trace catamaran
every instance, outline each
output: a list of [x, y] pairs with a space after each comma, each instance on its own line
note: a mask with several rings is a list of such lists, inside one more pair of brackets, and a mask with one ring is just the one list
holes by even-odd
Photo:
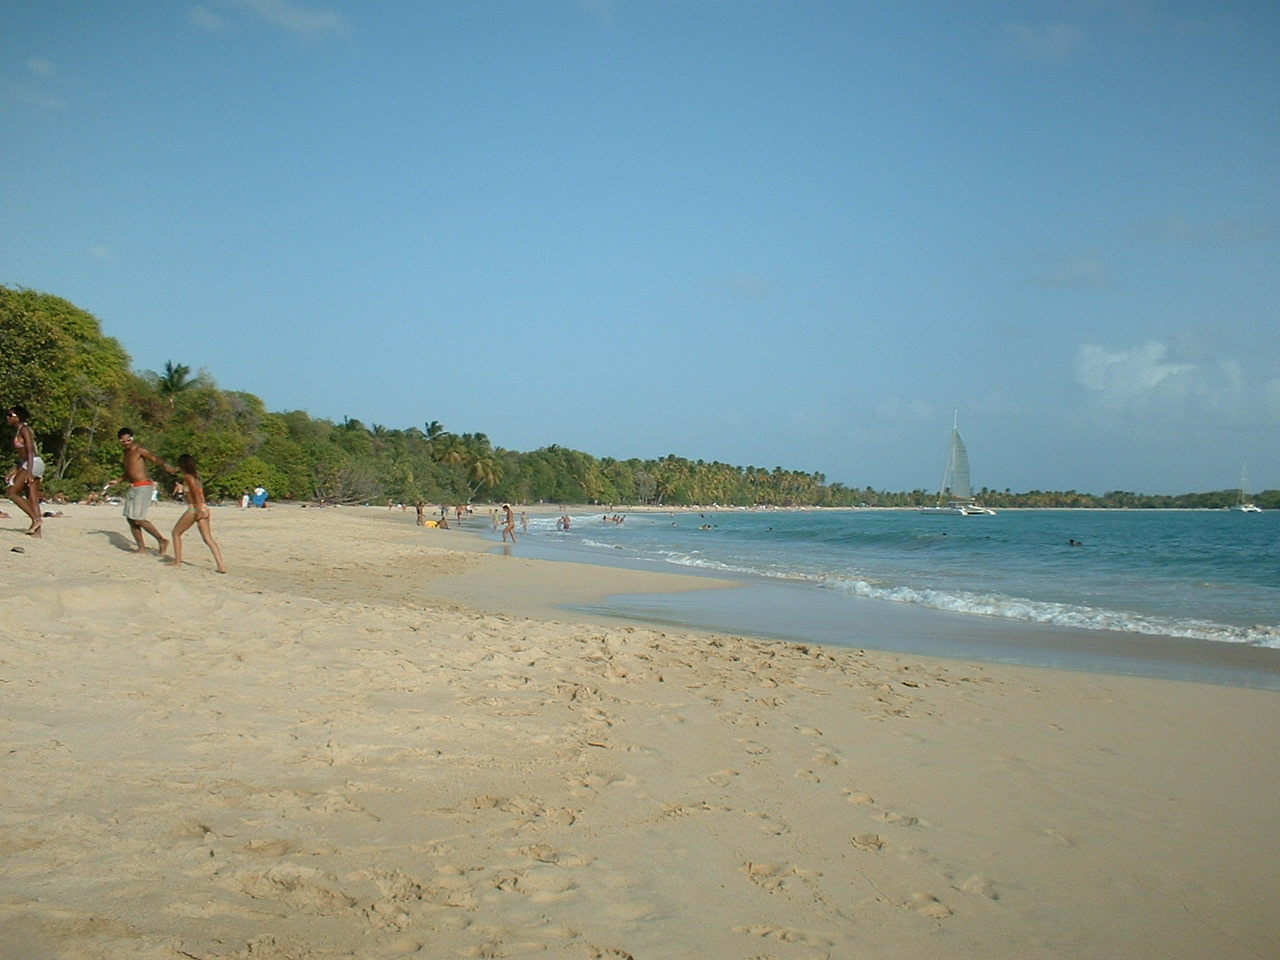
[[1239, 492], [1239, 500], [1236, 509], [1241, 512], [1248, 513], [1262, 513], [1262, 509], [1252, 502], [1247, 500], [1247, 465], [1242, 465], [1241, 478]]
[[978, 504], [972, 493], [969, 463], [967, 451], [958, 431], [958, 411], [953, 416], [953, 429], [937, 506], [921, 508], [921, 513], [926, 515], [975, 516], [993, 516], [997, 511]]

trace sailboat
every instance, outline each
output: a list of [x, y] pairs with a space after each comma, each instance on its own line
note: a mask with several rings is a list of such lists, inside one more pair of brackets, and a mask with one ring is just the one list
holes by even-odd
[[972, 494], [968, 453], [958, 431], [958, 411], [953, 416], [953, 429], [937, 506], [921, 508], [921, 513], [926, 515], [983, 516], [995, 515], [995, 511], [977, 503]]
[[1257, 505], [1247, 500], [1247, 465], [1242, 465], [1238, 504], [1236, 508], [1238, 511], [1246, 513], [1260, 513], [1263, 511]]

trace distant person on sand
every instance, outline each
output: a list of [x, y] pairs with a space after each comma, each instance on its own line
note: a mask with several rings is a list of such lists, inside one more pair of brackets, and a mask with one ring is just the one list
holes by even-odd
[[29, 424], [30, 415], [26, 408], [20, 405], [15, 405], [6, 411], [6, 419], [16, 430], [14, 445], [19, 457], [20, 465], [7, 475], [6, 482], [8, 496], [30, 518], [31, 522], [26, 534], [36, 538], [42, 538], [41, 481], [44, 471], [44, 463], [38, 455], [33, 432]]
[[503, 525], [502, 529], [503, 539], [504, 543], [509, 536], [512, 543], [516, 543], [515, 526], [515, 518], [512, 507], [508, 502], [503, 505]]
[[203, 485], [195, 458], [187, 453], [178, 457], [178, 464], [183, 476], [183, 481], [187, 494], [188, 507], [174, 526], [172, 533], [174, 552], [174, 568], [182, 568], [182, 535], [196, 524], [204, 542], [209, 546], [215, 560], [217, 572], [226, 573], [218, 543], [212, 534], [210, 512]]
[[164, 555], [170, 543], [146, 517], [156, 491], [156, 485], [149, 475], [146, 461], [154, 463], [171, 473], [176, 473], [177, 469], [136, 442], [132, 428], [125, 427], [118, 430], [118, 437], [124, 449], [124, 475], [106, 485], [109, 487], [127, 480], [131, 485], [124, 502], [124, 513], [137, 544], [134, 553], [145, 553], [144, 531], [156, 539], [158, 546], [158, 555]]

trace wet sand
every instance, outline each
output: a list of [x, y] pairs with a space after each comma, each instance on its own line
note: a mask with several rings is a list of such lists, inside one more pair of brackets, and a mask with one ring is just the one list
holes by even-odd
[[[858, 649], [629, 624], [557, 608], [612, 596], [706, 588], [707, 580], [496, 555], [492, 544], [464, 531], [419, 530], [410, 514], [370, 509], [214, 509], [213, 522], [231, 573], [220, 577], [197, 534], [187, 534], [185, 569], [132, 553], [119, 509], [71, 507], [34, 543], [11, 521], [0, 521], [0, 558], [8, 587], [0, 604], [0, 958], [353, 958], [357, 957], [778, 958], [1268, 957], [1280, 955], [1277, 898], [1280, 702], [1273, 691], [926, 657]], [[162, 503], [152, 518], [167, 530], [181, 509]]]

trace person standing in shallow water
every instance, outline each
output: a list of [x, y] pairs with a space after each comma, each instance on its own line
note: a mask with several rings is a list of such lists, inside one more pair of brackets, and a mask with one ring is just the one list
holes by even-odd
[[8, 497], [29, 516], [31, 523], [26, 534], [36, 538], [42, 538], [41, 480], [44, 472], [44, 463], [38, 455], [34, 434], [29, 424], [30, 414], [22, 405], [15, 405], [6, 411], [6, 419], [16, 430], [14, 445], [20, 459], [20, 465], [8, 475], [6, 482]]
[[513, 544], [516, 543], [515, 526], [515, 518], [511, 504], [503, 504], [502, 536], [504, 543], [509, 538]]
[[212, 533], [210, 511], [196, 461], [190, 454], [183, 454], [177, 459], [187, 494], [188, 507], [173, 528], [172, 537], [174, 552], [174, 568], [181, 568], [183, 561], [182, 535], [193, 526], [197, 526], [203, 540], [209, 547], [215, 560], [217, 572], [226, 573], [219, 546]]
[[177, 473], [176, 468], [135, 442], [133, 429], [124, 426], [117, 434], [124, 449], [124, 475], [110, 483], [108, 487], [126, 481], [131, 484], [125, 499], [124, 513], [137, 544], [134, 553], [145, 553], [144, 531], [156, 539], [158, 546], [158, 555], [163, 556], [170, 543], [146, 517], [157, 486], [149, 475], [146, 464], [148, 460], [162, 467], [170, 473]]

